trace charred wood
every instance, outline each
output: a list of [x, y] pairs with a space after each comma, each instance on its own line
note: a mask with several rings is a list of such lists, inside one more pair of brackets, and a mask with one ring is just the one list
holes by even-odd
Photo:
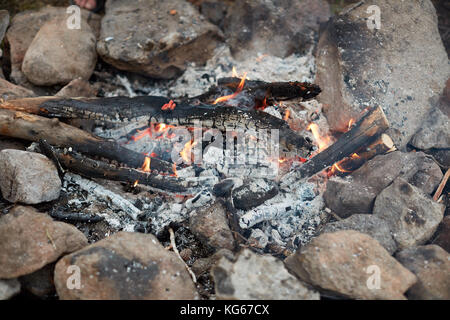
[[[58, 119], [51, 119], [18, 111], [0, 109], [0, 135], [22, 139], [37, 142], [41, 139], [46, 140], [50, 145], [61, 147], [70, 147], [79, 152], [83, 153], [96, 157], [101, 157], [119, 162], [134, 168], [141, 167], [145, 160], [146, 156], [137, 152], [127, 149], [118, 144], [114, 141], [105, 140], [82, 130], [59, 121]], [[161, 172], [173, 173], [173, 169], [172, 164], [158, 159], [152, 158], [152, 169]]]

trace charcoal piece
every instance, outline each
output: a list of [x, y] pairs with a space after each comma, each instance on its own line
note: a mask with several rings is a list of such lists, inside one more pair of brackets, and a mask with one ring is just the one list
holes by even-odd
[[267, 200], [272, 198], [277, 195], [279, 191], [277, 185], [273, 181], [269, 181], [264, 179], [259, 179], [255, 180], [252, 180], [244, 184], [244, 185], [233, 190], [232, 195], [233, 201], [235, 208], [244, 210], [248, 210], [255, 207], [259, 206]]

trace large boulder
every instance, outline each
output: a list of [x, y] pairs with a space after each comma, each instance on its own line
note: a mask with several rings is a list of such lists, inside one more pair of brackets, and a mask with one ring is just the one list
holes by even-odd
[[[26, 83], [26, 78], [22, 72], [22, 63], [29, 46], [38, 32], [45, 23], [55, 18], [69, 18], [71, 14], [66, 11], [68, 7], [57, 7], [47, 6], [37, 11], [29, 10], [17, 14], [12, 18], [10, 26], [6, 33], [5, 39], [10, 49], [11, 69], [11, 78], [15, 83], [20, 84]], [[98, 35], [100, 27], [100, 16], [82, 8], [81, 13], [82, 19], [88, 22], [95, 34]]]
[[[161, 299], [179, 299], [184, 300], [196, 299], [198, 295], [193, 282], [183, 263], [174, 253], [166, 250], [152, 234], [120, 232], [113, 235], [72, 254], [65, 256], [56, 264], [54, 280], [57, 292], [60, 298], [64, 300], [71, 299], [93, 300], [138, 299], [150, 300]], [[79, 276], [79, 288], [77, 284], [76, 276]]]
[[172, 78], [181, 74], [190, 62], [201, 64], [205, 63], [212, 55], [214, 50], [221, 39], [221, 32], [217, 27], [209, 22], [187, 1], [179, 0], [148, 0], [145, 5], [139, 0], [124, 1], [118, 0], [108, 0], [105, 9], [106, 13], [102, 20], [101, 36], [97, 46], [97, 51], [104, 60], [119, 69], [135, 72], [157, 78]]
[[67, 27], [67, 17], [58, 17], [45, 23], [38, 32], [31, 43], [24, 57], [22, 67], [22, 71], [29, 81], [36, 85], [46, 86], [60, 84], [66, 84], [79, 77], [86, 80], [89, 79], [94, 69], [97, 60], [96, 45], [96, 38], [89, 24], [83, 19], [81, 19], [81, 29], [71, 29]]
[[285, 57], [293, 53], [303, 52], [310, 49], [318, 35], [320, 23], [326, 22], [331, 15], [329, 3], [323, 0], [300, 0], [296, 1], [288, 0], [236, 0], [229, 10], [224, 22], [224, 28], [227, 41], [234, 55], [239, 57], [245, 55], [255, 55], [259, 53], [268, 54], [279, 57]]
[[325, 291], [349, 298], [360, 299], [405, 299], [404, 294], [417, 280], [415, 276], [398, 262], [375, 240], [367, 235], [351, 230], [345, 230], [332, 233], [325, 233], [314, 239], [306, 246], [287, 258], [285, 262], [288, 268], [304, 281]]
[[[320, 38], [317, 51], [317, 83], [324, 89], [319, 98], [322, 103], [331, 129], [337, 131], [346, 131], [350, 119], [358, 119], [365, 108], [380, 105], [384, 110], [392, 128], [391, 135], [398, 148], [404, 148], [418, 128], [431, 108], [430, 100], [437, 100], [443, 89], [450, 74], [450, 65], [438, 30], [436, 11], [431, 1], [372, 0], [360, 2], [349, 6], [331, 20]], [[374, 25], [379, 12], [381, 25]]]
[[9, 149], [0, 151], [0, 171], [2, 175], [0, 179], [0, 187], [3, 197], [7, 200], [13, 203], [19, 202], [29, 204], [37, 204], [54, 200], [59, 197], [61, 188], [61, 182], [56, 168], [52, 161], [43, 155], [38, 153]]
[[431, 197], [425, 194], [419, 189], [410, 184], [402, 178], [397, 178], [392, 184], [381, 192], [377, 197], [375, 201], [373, 213], [376, 216], [387, 221], [394, 238], [400, 249], [423, 244], [432, 237], [443, 218], [445, 205], [434, 201]]
[[57, 260], [61, 255], [78, 250], [87, 245], [87, 239], [76, 227], [62, 222], [55, 222], [51, 217], [44, 213], [37, 212], [34, 208], [30, 207], [17, 206], [7, 214], [0, 217], [0, 279], [9, 279], [14, 278], [32, 273], [40, 269], [46, 265]]

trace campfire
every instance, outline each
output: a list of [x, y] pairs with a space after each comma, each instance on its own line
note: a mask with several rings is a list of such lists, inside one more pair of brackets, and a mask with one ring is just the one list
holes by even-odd
[[[327, 1], [304, 1], [290, 5], [276, 1], [154, 1], [152, 9], [135, 2], [107, 1], [100, 15], [80, 9], [81, 26], [76, 35], [64, 24], [67, 13], [53, 6], [36, 11], [36, 17], [18, 13], [7, 30], [4, 63], [5, 79], [0, 79], [0, 89], [5, 86], [0, 103], [0, 169], [3, 173], [0, 224], [0, 296], [4, 279], [18, 282], [34, 295], [67, 299], [115, 298], [120, 299], [317, 299], [321, 298], [390, 299], [442, 297], [442, 291], [414, 283], [445, 283], [425, 278], [417, 269], [428, 255], [445, 261], [449, 169], [448, 123], [449, 87], [442, 84], [450, 75], [440, 46], [431, 41], [427, 45], [433, 53], [433, 73], [420, 63], [424, 49], [411, 39], [400, 44], [391, 39], [414, 38], [433, 27], [428, 11], [415, 5], [407, 6], [388, 0], [395, 10], [378, 0], [369, 8], [366, 3], [354, 4], [333, 17]], [[87, 53], [78, 65], [66, 66], [65, 53], [45, 52], [47, 34], [57, 38], [58, 48], [72, 48], [69, 38]], [[392, 11], [404, 18], [413, 16], [419, 27], [410, 35], [389, 28], [397, 22]], [[55, 18], [31, 32], [30, 43], [17, 41], [16, 32], [48, 15]], [[39, 272], [52, 279], [45, 293], [38, 292], [31, 276]], [[25, 233], [21, 218], [39, 229]], [[96, 285], [103, 281], [116, 290], [106, 293]], [[369, 23], [379, 7], [387, 16]], [[68, 269], [83, 274], [79, 287]], [[30, 244], [46, 248], [23, 248], [22, 232]], [[381, 285], [370, 277], [372, 272], [384, 275]], [[127, 32], [110, 27], [118, 20]], [[414, 57], [404, 57], [397, 53], [414, 52]], [[9, 253], [20, 248], [15, 261]]]

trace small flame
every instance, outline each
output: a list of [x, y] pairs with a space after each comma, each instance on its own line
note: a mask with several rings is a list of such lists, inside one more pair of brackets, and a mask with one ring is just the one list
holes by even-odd
[[247, 73], [245, 72], [236, 90], [233, 94], [217, 98], [214, 102], [213, 104], [215, 104], [226, 101], [232, 99], [238, 95], [242, 90], [244, 87]]
[[133, 185], [133, 187], [136, 187], [138, 185], [139, 181], [140, 180], [136, 180]]
[[283, 120], [286, 121], [289, 119], [290, 113], [290, 109], [286, 109], [286, 110]]
[[172, 168], [173, 172], [173, 176], [177, 177], [178, 176], [177, 172], [176, 165], [177, 164], [173, 163]]
[[149, 157], [145, 157], [144, 164], [142, 166], [141, 170], [145, 172], [149, 172], [151, 171], [150, 166], [151, 162], [151, 158]]
[[239, 77], [235, 67], [233, 65], [232, 70], [232, 77], [237, 77], [235, 78]]
[[192, 141], [187, 142], [184, 147], [182, 151], [181, 150], [180, 155], [185, 162], [186, 163], [191, 163], [191, 153], [192, 149], [196, 144], [197, 146], [197, 141], [190, 140]]
[[318, 125], [314, 123], [310, 123], [307, 129], [311, 131], [314, 137], [314, 139], [317, 144], [319, 148], [319, 152], [320, 152], [327, 148], [332, 142], [331, 138], [328, 136], [321, 136], [320, 131]]
[[355, 121], [352, 117], [349, 121], [348, 126], [348, 130], [350, 130], [353, 125], [355, 122]]

